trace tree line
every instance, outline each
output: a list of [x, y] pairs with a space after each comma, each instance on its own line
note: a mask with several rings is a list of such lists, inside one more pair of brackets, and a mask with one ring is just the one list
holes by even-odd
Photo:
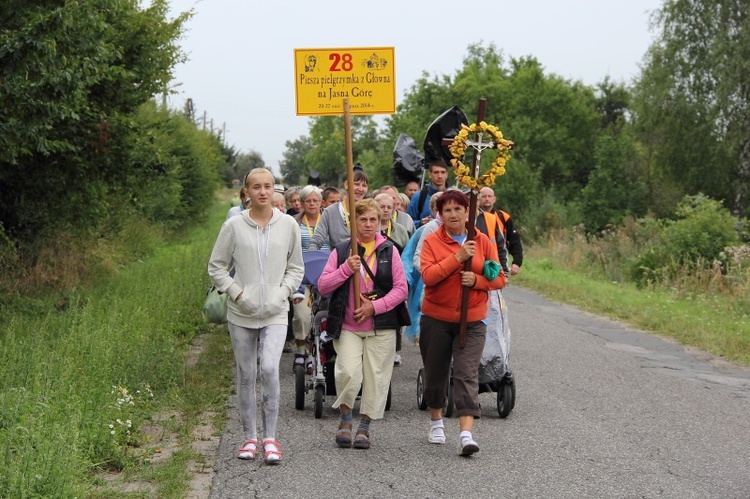
[[[632, 82], [615, 82], [606, 77], [594, 87], [550, 73], [533, 56], [509, 57], [493, 44], [471, 44], [460, 68], [450, 75], [425, 73], [407, 90], [396, 111], [380, 125], [370, 116], [352, 116], [354, 160], [364, 165], [374, 184], [393, 184], [392, 153], [398, 134], [407, 133], [420, 145], [429, 124], [446, 109], [458, 104], [472, 120], [479, 97], [488, 98], [487, 120], [517, 144], [505, 175], [495, 184], [500, 206], [511, 211], [533, 237], [557, 228], [582, 224], [591, 234], [631, 216], [677, 217], [688, 196], [704, 195], [740, 218], [747, 217], [750, 170], [750, 27], [744, 2], [667, 0], [652, 18], [657, 37], [645, 56], [639, 76]], [[19, 255], [29, 255], [28, 265], [50, 237], [62, 232], [86, 238], [115, 238], [127, 220], [173, 230], [202, 218], [217, 186], [230, 184], [250, 168], [265, 164], [256, 151], [241, 154], [196, 125], [191, 106], [183, 112], [168, 111], [156, 102], [169, 89], [174, 67], [186, 59], [178, 44], [193, 11], [168, 19], [168, 0], [154, 0], [144, 9], [137, 0], [86, 0], [45, 2], [12, 0], [0, 14], [0, 214], [0, 268], [20, 262]], [[304, 184], [312, 170], [326, 183], [341, 185], [345, 169], [343, 118], [337, 117], [310, 118], [308, 135], [288, 140], [280, 167], [286, 185]]]
[[168, 20], [168, 1], [154, 0], [144, 9], [137, 0], [79, 0], [75, 1], [31, 2], [12, 1], [0, 13], [0, 168], [0, 263], [31, 265], [47, 240], [62, 232], [90, 241], [115, 237], [126, 223], [152, 224], [170, 231], [202, 216], [213, 199], [215, 189], [220, 183], [220, 174], [234, 152], [222, 146], [219, 137], [198, 128], [184, 113], [168, 111], [153, 98], [167, 92], [175, 65], [186, 59], [177, 43], [192, 12], [182, 13]]
[[[498, 125], [506, 137], [517, 143], [506, 173], [495, 186], [500, 204], [524, 222], [529, 230], [539, 234], [556, 227], [583, 224], [590, 233], [621, 222], [628, 216], [674, 217], [686, 196], [704, 195], [720, 202], [738, 218], [749, 214], [750, 150], [750, 33], [745, 2], [670, 0], [653, 14], [652, 27], [658, 36], [643, 59], [642, 70], [633, 82], [616, 82], [607, 77], [593, 87], [549, 73], [534, 56], [508, 57], [493, 44], [471, 44], [460, 68], [452, 75], [424, 73], [406, 92], [394, 115], [388, 117], [380, 128], [370, 116], [352, 117], [354, 156], [379, 183], [392, 183], [392, 151], [399, 133], [407, 133], [420, 145], [431, 120], [455, 104], [464, 109], [471, 123], [480, 96], [488, 99], [486, 122]], [[310, 171], [317, 170], [325, 182], [338, 183], [344, 170], [343, 119], [336, 117], [310, 118], [308, 135], [287, 142], [281, 169], [287, 183], [304, 183]], [[491, 162], [492, 156], [486, 154], [482, 161]]]

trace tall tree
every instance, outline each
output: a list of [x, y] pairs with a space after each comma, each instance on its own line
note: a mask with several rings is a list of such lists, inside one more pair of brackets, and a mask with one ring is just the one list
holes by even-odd
[[[43, 238], [45, 230], [65, 225], [85, 226], [99, 221], [111, 201], [108, 186], [130, 175], [147, 176], [140, 168], [154, 163], [132, 163], [131, 135], [144, 132], [132, 119], [141, 105], [166, 88], [174, 68], [184, 57], [176, 43], [190, 14], [186, 13], [168, 21], [169, 3], [165, 0], [153, 0], [148, 8], [141, 8], [138, 0], [82, 0], [75, 2], [11, 1], [0, 10], [0, 65], [3, 69], [0, 79], [0, 189], [3, 193], [0, 209], [0, 222], [12, 236], [24, 239]], [[41, 192], [46, 199], [56, 199], [54, 204], [39, 202]]]
[[265, 167], [265, 163], [262, 157], [261, 153], [251, 149], [248, 153], [240, 153], [235, 157], [234, 162], [230, 164], [223, 170], [221, 175], [225, 185], [230, 186], [232, 185], [235, 179], [242, 181], [246, 173], [254, 168]]
[[292, 141], [289, 140], [285, 142], [285, 149], [283, 153], [283, 158], [280, 162], [280, 171], [286, 185], [300, 185], [305, 181], [311, 169], [307, 163], [307, 157], [312, 149], [310, 139], [306, 136], [301, 136]]
[[600, 117], [601, 128], [605, 129], [609, 129], [617, 133], [627, 124], [627, 116], [629, 112], [631, 98], [629, 89], [622, 83], [616, 83], [612, 81], [609, 76], [606, 76], [603, 81], [596, 85], [597, 89], [597, 94], [595, 105]]
[[596, 165], [589, 177], [589, 181], [582, 191], [582, 216], [587, 228], [592, 231], [600, 230], [608, 224], [619, 224], [627, 215], [640, 216], [645, 215], [647, 192], [646, 187], [637, 174], [638, 157], [635, 151], [634, 141], [625, 133], [615, 133], [613, 127], [609, 127], [599, 137], [596, 148]]
[[715, 198], [724, 199], [736, 215], [747, 213], [750, 182], [750, 13], [747, 1], [702, 0], [667, 0], [654, 17], [654, 25], [658, 32], [658, 37], [646, 56], [644, 68], [637, 85], [635, 105], [642, 141], [653, 150], [655, 166], [672, 181], [678, 183], [686, 193], [704, 192]]
[[[312, 170], [318, 171], [322, 182], [333, 185], [341, 185], [346, 177], [345, 136], [343, 117], [335, 116], [312, 117], [309, 122], [311, 151], [306, 157], [307, 166], [310, 170], [302, 173], [307, 174]], [[376, 124], [371, 115], [353, 115], [351, 119], [352, 147], [353, 158], [354, 162], [361, 162], [370, 176], [377, 168], [371, 163], [379, 148], [379, 132]]]

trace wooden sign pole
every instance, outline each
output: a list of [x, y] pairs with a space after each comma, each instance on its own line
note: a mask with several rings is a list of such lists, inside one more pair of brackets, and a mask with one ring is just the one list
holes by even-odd
[[[347, 199], [349, 214], [349, 225], [351, 237], [351, 255], [358, 255], [358, 249], [356, 227], [353, 162], [351, 123], [349, 102], [347, 98], [343, 99], [344, 116], [345, 138], [346, 161], [347, 171], [347, 188], [348, 190]], [[359, 271], [353, 275], [353, 282], [355, 293], [355, 309], [360, 307], [360, 291]]]

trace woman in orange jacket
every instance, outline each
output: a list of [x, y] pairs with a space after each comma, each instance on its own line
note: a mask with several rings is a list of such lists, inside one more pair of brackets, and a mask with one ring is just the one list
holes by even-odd
[[[483, 233], [476, 233], [473, 241], [467, 241], [466, 222], [469, 210], [469, 198], [458, 190], [448, 190], [437, 200], [437, 207], [444, 224], [425, 239], [421, 256], [421, 268], [425, 291], [422, 309], [420, 347], [425, 373], [424, 396], [430, 411], [430, 426], [428, 437], [429, 443], [444, 444], [446, 440], [442, 412], [449, 384], [452, 360], [454, 400], [460, 427], [458, 454], [469, 457], [480, 449], [472, 437], [473, 419], [480, 416], [478, 388], [478, 368], [485, 343], [488, 291], [503, 288], [508, 278], [500, 271], [492, 280], [484, 276], [485, 262], [490, 259], [499, 265], [497, 249]], [[464, 286], [469, 287], [469, 302], [466, 329], [466, 342], [463, 348], [459, 345], [461, 294]], [[466, 260], [471, 260], [471, 270], [463, 271]]]

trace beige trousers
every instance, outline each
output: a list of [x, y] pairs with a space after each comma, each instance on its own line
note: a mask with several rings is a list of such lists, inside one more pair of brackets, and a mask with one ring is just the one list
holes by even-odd
[[304, 340], [310, 335], [311, 319], [311, 307], [310, 286], [305, 286], [305, 297], [297, 304], [292, 304], [294, 313], [292, 322], [293, 330], [293, 335], [296, 340]]
[[393, 369], [396, 340], [396, 329], [360, 332], [354, 332], [343, 329], [339, 338], [333, 341], [337, 355], [335, 367], [335, 375], [337, 398], [333, 405], [334, 409], [344, 405], [353, 407], [361, 386], [362, 392], [360, 407], [360, 414], [368, 416], [372, 419], [382, 419], [384, 412]]

